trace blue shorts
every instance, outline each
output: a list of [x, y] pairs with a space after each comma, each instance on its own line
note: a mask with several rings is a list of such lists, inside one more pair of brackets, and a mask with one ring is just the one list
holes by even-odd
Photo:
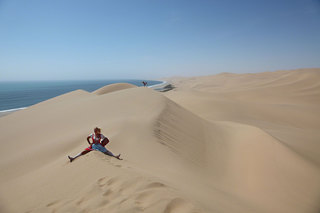
[[100, 144], [92, 144], [91, 148], [92, 150], [96, 150], [104, 153], [110, 156], [114, 156], [113, 153], [108, 150]]
[[107, 153], [107, 149], [100, 144], [92, 144], [92, 147], [90, 147], [94, 150], [97, 150], [105, 153], [106, 151]]

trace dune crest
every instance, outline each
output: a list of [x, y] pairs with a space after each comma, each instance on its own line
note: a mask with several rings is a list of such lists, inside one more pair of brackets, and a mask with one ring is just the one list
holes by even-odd
[[126, 83], [116, 83], [114, 84], [108, 85], [100, 88], [92, 92], [93, 94], [100, 95], [106, 94], [108, 93], [117, 91], [126, 89], [138, 87], [132, 84]]

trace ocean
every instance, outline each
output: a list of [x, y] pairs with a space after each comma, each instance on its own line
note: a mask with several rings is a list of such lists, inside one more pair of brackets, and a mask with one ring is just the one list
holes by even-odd
[[[137, 86], [142, 86], [142, 80], [91, 80], [89, 81], [38, 81], [16, 82], [0, 82], [0, 112], [4, 112], [13, 111], [27, 107], [49, 99], [60, 95], [65, 93], [79, 89], [85, 90], [91, 92], [106, 85], [117, 83], [128, 83], [133, 84]], [[156, 85], [162, 83], [161, 81], [143, 80], [148, 82], [148, 86]]]

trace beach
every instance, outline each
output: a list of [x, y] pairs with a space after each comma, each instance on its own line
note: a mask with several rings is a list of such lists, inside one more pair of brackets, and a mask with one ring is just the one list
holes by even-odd
[[[126, 83], [111, 84], [91, 92], [76, 90], [39, 103], [18, 111], [0, 117], [0, 139], [2, 148], [0, 152], [0, 212], [148, 212], [179, 213], [244, 212], [311, 213], [320, 211], [320, 79], [320, 68], [242, 74], [224, 73], [207, 76], [166, 78], [162, 86], [171, 85], [169, 91], [159, 92], [155, 88], [139, 87]], [[69, 163], [67, 156], [79, 153], [87, 147], [86, 138], [96, 126], [100, 127], [103, 133], [111, 141], [106, 147], [115, 154], [122, 153], [122, 162], [95, 150]]]

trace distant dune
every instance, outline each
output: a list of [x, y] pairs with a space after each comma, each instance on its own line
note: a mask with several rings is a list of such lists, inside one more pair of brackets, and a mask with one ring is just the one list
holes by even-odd
[[[320, 107], [320, 68], [300, 70], [269, 72], [253, 74], [238, 74], [224, 73], [212, 76], [168, 79], [176, 88], [165, 93], [160, 93], [148, 88], [136, 87], [129, 84], [117, 84], [104, 87], [91, 93], [80, 90], [74, 91], [32, 106], [24, 110], [0, 117], [0, 139], [2, 143], [0, 167], [0, 212], [161, 212], [165, 213], [224, 212], [320, 212]], [[98, 152], [92, 152], [70, 163], [66, 156], [76, 154], [88, 146], [85, 139], [95, 126], [102, 127], [102, 132], [112, 141], [107, 146], [113, 153], [122, 153], [124, 160], [120, 161]]]
[[126, 89], [137, 87], [137, 86], [127, 83], [115, 83], [117, 84], [113, 84], [105, 86], [94, 91], [92, 93], [99, 95], [107, 94], [108, 93], [121, 90]]

